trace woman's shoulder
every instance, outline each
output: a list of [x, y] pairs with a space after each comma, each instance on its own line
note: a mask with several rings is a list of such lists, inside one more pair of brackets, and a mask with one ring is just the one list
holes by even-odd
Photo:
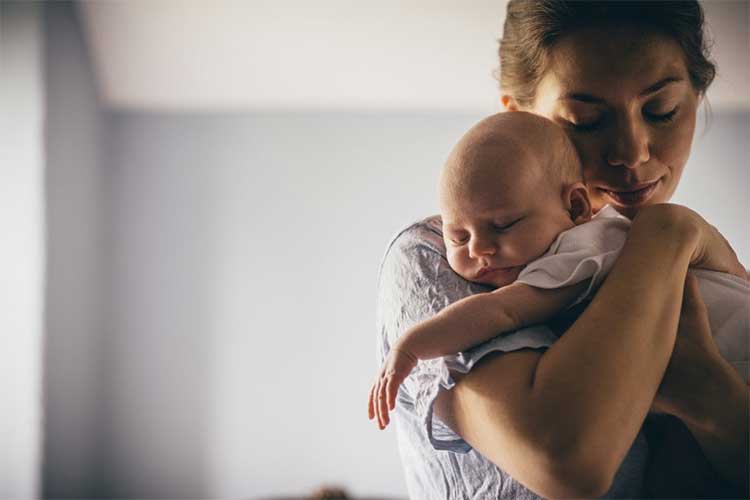
[[388, 244], [382, 260], [381, 267], [391, 260], [412, 260], [421, 256], [432, 253], [444, 258], [446, 253], [442, 235], [442, 222], [439, 215], [433, 215], [410, 224], [399, 231], [391, 239]]
[[[397, 233], [390, 241], [380, 264], [377, 284], [379, 305], [383, 322], [395, 321], [401, 325], [414, 323], [432, 316], [447, 304], [470, 293], [469, 288], [471, 284], [460, 278], [450, 267], [446, 257], [445, 245], [442, 239], [441, 221], [439, 216], [432, 216], [410, 224]], [[401, 332], [400, 327], [393, 330]], [[401, 318], [403, 314], [410, 318]]]

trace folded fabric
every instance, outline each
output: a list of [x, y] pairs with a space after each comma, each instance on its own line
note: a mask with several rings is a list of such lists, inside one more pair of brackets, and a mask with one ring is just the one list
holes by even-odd
[[[560, 234], [545, 255], [531, 263], [521, 272], [517, 281], [540, 288], [549, 289], [559, 288], [590, 280], [589, 285], [571, 305], [571, 307], [592, 296], [603, 282], [614, 265], [627, 238], [631, 222], [609, 206], [604, 206], [591, 221], [577, 226]], [[750, 382], [750, 283], [733, 275], [700, 269], [690, 269], [698, 281], [700, 292], [707, 307], [712, 333], [720, 353], [746, 380]]]

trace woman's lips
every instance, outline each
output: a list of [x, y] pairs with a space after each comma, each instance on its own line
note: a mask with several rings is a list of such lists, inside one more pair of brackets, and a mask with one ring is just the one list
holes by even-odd
[[629, 190], [612, 190], [604, 188], [597, 188], [601, 191], [616, 203], [622, 206], [636, 206], [641, 205], [650, 199], [660, 181], [658, 180], [635, 189]]

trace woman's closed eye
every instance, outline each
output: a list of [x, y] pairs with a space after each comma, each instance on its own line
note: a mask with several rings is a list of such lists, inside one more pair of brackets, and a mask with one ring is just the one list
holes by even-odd
[[566, 125], [573, 128], [575, 130], [584, 132], [593, 130], [599, 127], [604, 122], [605, 116], [604, 112], [595, 115], [587, 114], [583, 116], [578, 116], [574, 115], [565, 117], [564, 120]]
[[667, 123], [672, 121], [679, 110], [679, 106], [675, 106], [672, 110], [665, 113], [654, 112], [644, 109], [643, 113], [646, 118], [654, 122]]
[[584, 132], [589, 131], [595, 130], [596, 128], [600, 126], [603, 120], [601, 118], [591, 122], [581, 123], [571, 123], [571, 124], [575, 130]]
[[[568, 125], [572, 127], [575, 131], [584, 132], [593, 131], [602, 126], [606, 118], [605, 114], [601, 114], [595, 117], [577, 118], [573, 117], [566, 120]], [[679, 106], [675, 106], [671, 110], [664, 112], [657, 110], [651, 110], [644, 108], [642, 112], [644, 117], [649, 121], [656, 123], [671, 123], [679, 110]]]

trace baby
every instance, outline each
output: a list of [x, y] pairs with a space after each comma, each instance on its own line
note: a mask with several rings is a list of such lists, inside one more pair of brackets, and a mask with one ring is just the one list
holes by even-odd
[[[385, 399], [389, 411], [394, 409], [397, 390], [419, 361], [456, 354], [508, 332], [549, 320], [591, 296], [602, 282], [614, 263], [626, 239], [630, 221], [608, 205], [593, 216], [587, 189], [582, 181], [581, 166], [575, 149], [560, 127], [539, 116], [521, 112], [495, 114], [481, 121], [465, 134], [451, 152], [442, 172], [439, 184], [439, 197], [447, 259], [452, 269], [466, 280], [496, 287], [492, 292], [473, 295], [452, 304], [433, 317], [405, 331], [391, 348], [369, 395], [368, 414], [373, 420], [378, 399]], [[712, 331], [720, 352], [747, 381], [750, 377], [748, 351], [750, 286], [743, 268], [729, 274], [706, 270], [690, 270], [697, 276], [702, 296], [706, 299]]]

